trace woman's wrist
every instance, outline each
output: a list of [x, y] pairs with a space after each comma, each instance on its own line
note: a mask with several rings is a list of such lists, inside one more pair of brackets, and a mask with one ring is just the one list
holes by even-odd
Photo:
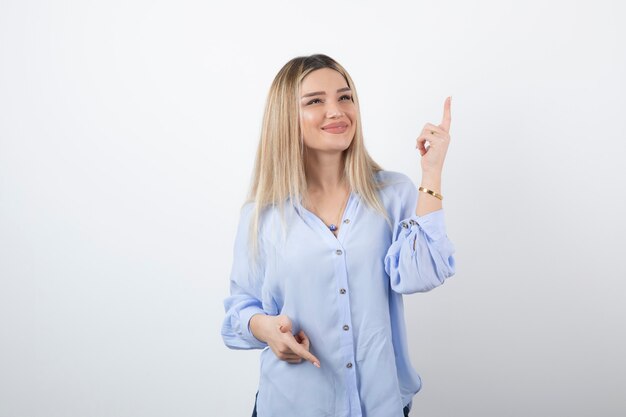
[[249, 321], [249, 327], [252, 334], [255, 338], [262, 342], [267, 343], [265, 336], [264, 328], [269, 318], [266, 314], [257, 313], [252, 316]]
[[422, 172], [422, 176], [420, 185], [426, 188], [441, 194], [441, 172]]
[[[442, 201], [438, 198], [426, 192], [419, 191], [420, 194], [416, 208], [415, 214], [420, 217], [442, 208]], [[442, 195], [441, 186], [441, 172], [423, 172], [420, 186], [435, 192], [440, 195]]]

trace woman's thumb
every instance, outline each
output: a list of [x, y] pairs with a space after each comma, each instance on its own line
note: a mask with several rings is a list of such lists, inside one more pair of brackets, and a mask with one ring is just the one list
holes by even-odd
[[286, 333], [291, 331], [292, 327], [292, 325], [291, 321], [287, 316], [281, 315], [278, 319], [279, 328], [282, 333]]

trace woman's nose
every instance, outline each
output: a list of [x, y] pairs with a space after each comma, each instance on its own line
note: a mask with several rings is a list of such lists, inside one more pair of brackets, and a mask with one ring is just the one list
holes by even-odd
[[339, 117], [343, 115], [343, 113], [339, 108], [337, 104], [330, 104], [327, 110], [327, 117], [330, 118], [334, 118]]

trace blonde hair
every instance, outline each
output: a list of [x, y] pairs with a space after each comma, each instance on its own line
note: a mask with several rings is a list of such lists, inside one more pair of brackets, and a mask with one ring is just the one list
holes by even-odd
[[354, 83], [345, 69], [333, 59], [322, 54], [293, 58], [282, 67], [272, 82], [267, 98], [250, 190], [246, 203], [254, 203], [254, 209], [250, 223], [250, 238], [256, 256], [259, 225], [261, 213], [265, 208], [279, 206], [282, 220], [284, 219], [283, 204], [288, 198], [295, 205], [300, 205], [300, 199], [307, 195], [307, 180], [305, 172], [304, 147], [299, 120], [299, 100], [301, 83], [308, 74], [318, 69], [329, 68], [337, 71], [343, 76], [350, 88], [356, 109], [356, 128], [355, 135], [350, 145], [344, 152], [344, 176], [351, 190], [358, 194], [365, 203], [381, 213], [390, 225], [389, 217], [376, 192], [380, 185], [376, 182], [374, 174], [383, 169], [369, 155], [364, 145], [358, 98]]

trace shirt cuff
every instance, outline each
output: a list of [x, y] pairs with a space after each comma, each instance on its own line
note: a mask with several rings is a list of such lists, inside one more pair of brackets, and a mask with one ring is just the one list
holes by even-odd
[[257, 339], [251, 331], [249, 325], [250, 320], [253, 315], [258, 314], [262, 314], [267, 315], [267, 313], [261, 308], [254, 306], [250, 306], [240, 311], [239, 315], [240, 321], [244, 335], [250, 342], [257, 344], [262, 344], [263, 346], [267, 346], [267, 344]]
[[445, 237], [446, 237], [446, 228], [443, 208], [434, 211], [418, 217], [414, 212], [411, 216], [400, 221], [399, 225], [407, 231], [414, 231], [419, 226], [432, 241], [436, 241]]

